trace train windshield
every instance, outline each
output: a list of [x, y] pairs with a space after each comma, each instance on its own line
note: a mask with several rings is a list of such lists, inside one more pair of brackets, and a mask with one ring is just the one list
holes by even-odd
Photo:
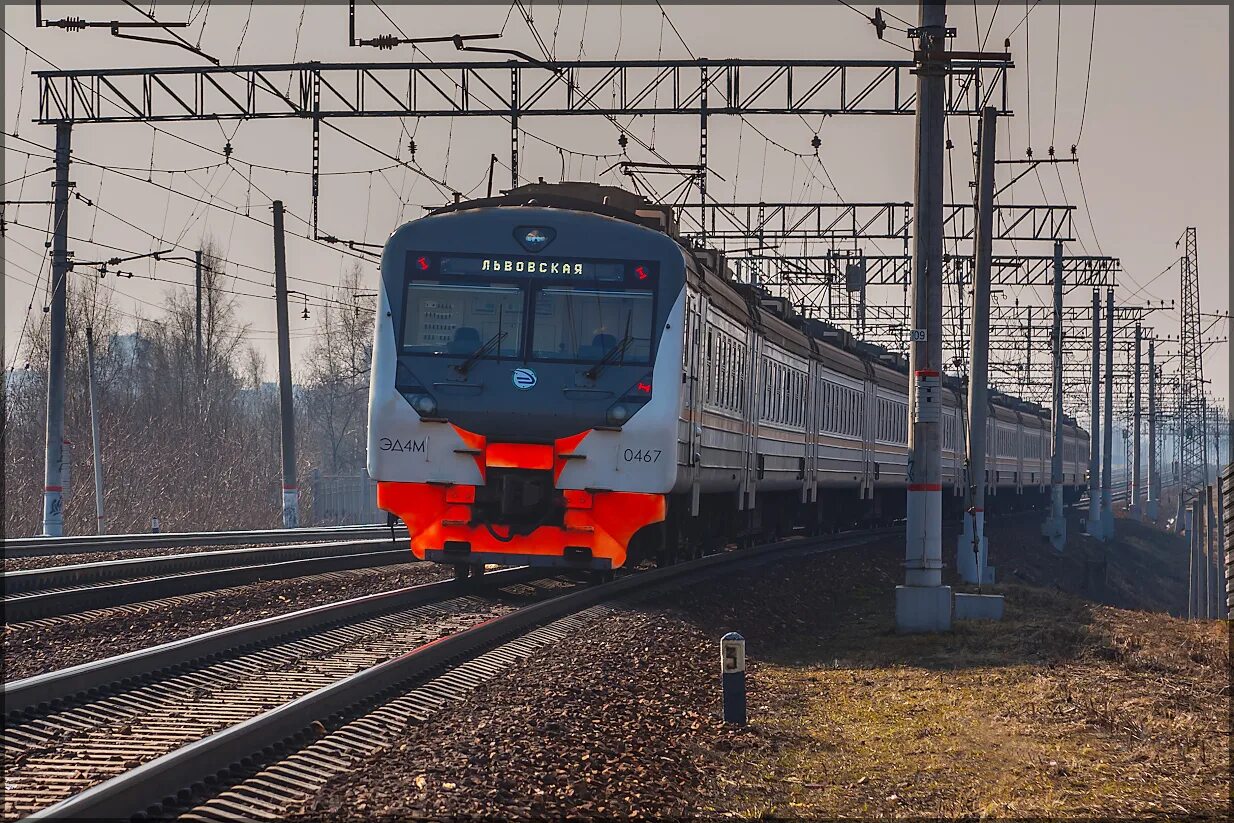
[[481, 357], [515, 357], [521, 352], [524, 308], [524, 291], [517, 286], [495, 285], [466, 285], [433, 281], [418, 281], [408, 284], [403, 341], [403, 350], [410, 353], [453, 355], [467, 357], [481, 352]]
[[606, 358], [616, 363], [645, 364], [650, 363], [653, 316], [653, 299], [651, 291], [607, 290], [556, 286], [540, 289], [536, 296], [534, 325], [531, 344], [533, 359], [596, 362]]

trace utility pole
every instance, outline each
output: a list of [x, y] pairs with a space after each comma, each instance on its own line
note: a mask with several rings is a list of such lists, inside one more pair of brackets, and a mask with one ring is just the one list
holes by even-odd
[[1188, 541], [1189, 551], [1188, 619], [1197, 619], [1200, 615], [1200, 598], [1199, 594], [1201, 574], [1198, 552], [1199, 545], [1198, 530], [1198, 496], [1190, 506], [1185, 507], [1182, 519], [1184, 523], [1183, 531]]
[[1150, 337], [1148, 343], [1148, 477], [1147, 500], [1145, 514], [1148, 521], [1153, 522], [1157, 521], [1160, 496], [1160, 481], [1157, 448], [1157, 379], [1155, 363], [1155, 337]]
[[1195, 227], [1187, 227], [1184, 232], [1185, 252], [1181, 259], [1180, 293], [1179, 430], [1180, 443], [1179, 458], [1181, 481], [1181, 495], [1201, 494], [1208, 484], [1204, 386], [1203, 371], [1197, 241]]
[[1055, 552], [1062, 553], [1066, 542], [1066, 522], [1063, 506], [1063, 451], [1064, 447], [1062, 418], [1063, 414], [1063, 340], [1062, 311], [1064, 280], [1061, 241], [1054, 244], [1053, 316], [1052, 339], [1052, 394], [1051, 417], [1051, 503], [1050, 514], [1042, 529], [1043, 534], [1050, 542]]
[[992, 574], [988, 574], [988, 542], [984, 532], [984, 516], [988, 378], [990, 297], [997, 111], [992, 107], [985, 107], [982, 113], [979, 129], [979, 168], [976, 209], [974, 278], [972, 323], [970, 338], [970, 364], [968, 402], [967, 463], [968, 510], [957, 545], [957, 570], [964, 581], [970, 583], [993, 583]]
[[1224, 568], [1219, 559], [1217, 532], [1219, 516], [1214, 509], [1214, 492], [1213, 485], [1209, 484], [1204, 491], [1206, 515], [1205, 520], [1205, 546], [1207, 577], [1207, 601], [1208, 605], [1207, 616], [1211, 619], [1217, 619], [1220, 615], [1219, 601], [1220, 601], [1218, 580], [1224, 580]]
[[70, 268], [67, 244], [69, 207], [71, 126], [67, 123], [56, 123], [55, 174], [53, 189], [53, 233], [51, 261], [50, 342], [46, 418], [43, 535], [58, 537], [63, 535], [62, 463], [63, 454], [66, 357], [67, 281]]
[[1114, 529], [1112, 507], [1112, 470], [1113, 394], [1114, 310], [1114, 298], [1113, 289], [1107, 289], [1105, 356], [1105, 380], [1103, 446], [1103, 464], [1101, 498], [1102, 539], [1107, 542], [1114, 537]]
[[1090, 453], [1088, 487], [1089, 501], [1089, 510], [1087, 520], [1087, 531], [1089, 535], [1100, 539], [1102, 526], [1100, 485], [1101, 479], [1101, 470], [1100, 373], [1100, 295], [1098, 289], [1093, 289], [1092, 330], [1091, 399]]
[[103, 484], [103, 474], [100, 432], [99, 411], [96, 393], [95, 376], [95, 355], [93, 331], [91, 326], [86, 327], [88, 393], [90, 406], [96, 511], [96, 534], [105, 534]]
[[1133, 418], [1132, 459], [1131, 473], [1132, 493], [1130, 502], [1131, 510], [1137, 518], [1142, 516], [1141, 429], [1142, 418], [1141, 409], [1142, 359], [1142, 326], [1138, 321], [1135, 327], [1134, 344]]
[[201, 249], [197, 249], [195, 253], [195, 362], [196, 374], [199, 390], [203, 382], [202, 368], [203, 364], [202, 304], [203, 288], [203, 274], [202, 253]]
[[275, 265], [276, 311], [277, 318], [279, 386], [281, 419], [282, 493], [282, 522], [284, 528], [298, 528], [298, 491], [296, 475], [294, 413], [290, 356], [288, 302], [284, 233], [284, 211], [282, 201], [276, 199], [273, 203], [273, 221]]
[[919, 20], [916, 80], [916, 159], [910, 350], [909, 434], [907, 478], [906, 584], [896, 588], [896, 627], [901, 632], [949, 631], [951, 627], [951, 589], [942, 585], [941, 511], [942, 506], [941, 461], [942, 267], [944, 125], [946, 12], [945, 3], [922, 0], [919, 5]]

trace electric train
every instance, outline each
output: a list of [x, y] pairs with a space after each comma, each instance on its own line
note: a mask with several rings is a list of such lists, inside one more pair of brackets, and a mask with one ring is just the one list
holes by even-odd
[[[770, 539], [800, 525], [812, 533], [904, 517], [908, 417], [906, 360], [818, 320], [800, 318], [785, 300], [733, 278], [721, 252], [691, 247], [679, 239], [673, 210], [621, 189], [583, 182], [521, 186], [500, 197], [458, 202], [397, 228], [384, 245], [370, 388], [368, 471], [378, 483], [378, 505], [407, 524], [415, 557], [454, 565], [457, 574], [479, 573], [485, 564], [555, 566], [604, 572], [648, 558], [664, 562], [714, 549], [725, 542]], [[1036, 405], [991, 391], [986, 508], [1018, 508], [1048, 501], [1051, 444], [1049, 412]], [[944, 380], [942, 417], [944, 510], [958, 520], [964, 494], [963, 386]], [[1086, 484], [1087, 434], [1070, 419], [1064, 421], [1064, 497], [1076, 499]]]

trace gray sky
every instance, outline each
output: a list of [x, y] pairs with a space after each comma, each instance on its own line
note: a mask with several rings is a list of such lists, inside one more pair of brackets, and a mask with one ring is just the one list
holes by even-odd
[[[1062, 155], [1079, 139], [1080, 170], [1064, 164], [1027, 177], [1007, 194], [1014, 203], [1073, 202], [1080, 241], [1068, 244], [1068, 253], [1112, 254], [1123, 262], [1118, 301], [1179, 300], [1178, 268], [1159, 274], [1179, 256], [1174, 243], [1187, 225], [1198, 227], [1202, 303], [1207, 312], [1229, 308], [1229, 9], [1225, 6], [1100, 6], [1097, 11], [1090, 77], [1087, 72], [1093, 6], [1039, 4], [1023, 25], [1023, 3], [992, 4], [953, 6], [947, 23], [958, 28], [957, 50], [976, 48], [975, 17], [994, 51], [1012, 29], [1011, 117], [999, 123], [1001, 156], [1043, 155], [1052, 138]], [[235, 152], [229, 168], [218, 155], [154, 133], [146, 124], [79, 126], [73, 136], [75, 157], [102, 165], [132, 168], [136, 181], [80, 163], [73, 168], [78, 191], [115, 216], [73, 202], [70, 233], [142, 253], [160, 247], [159, 238], [193, 248], [207, 232], [224, 246], [236, 292], [270, 295], [271, 230], [243, 213], [269, 221], [269, 197], [284, 199], [292, 215], [309, 216], [308, 175], [256, 169], [248, 180], [248, 163], [304, 172], [310, 165], [310, 127], [302, 120], [166, 124], [159, 127], [220, 152], [229, 137]], [[911, 200], [912, 188], [912, 117], [836, 117], [823, 124], [821, 157], [836, 187], [826, 186], [819, 166], [773, 147], [735, 118], [715, 117], [710, 134], [711, 192], [722, 199], [738, 199]], [[904, 33], [890, 30], [882, 43], [862, 16], [839, 5], [711, 6], [664, 6], [695, 55], [708, 57], [903, 58]], [[299, 61], [411, 60], [409, 46], [389, 52], [346, 47], [347, 5], [221, 5], [155, 6], [160, 20], [193, 19], [187, 35], [225, 64]], [[379, 244], [396, 225], [443, 201], [433, 185], [330, 129], [323, 129], [323, 172], [385, 170], [323, 178], [320, 229], [339, 236]], [[655, 4], [537, 4], [532, 6], [536, 27], [560, 59], [688, 57]], [[35, 28], [32, 5], [5, 5], [5, 31], [62, 68], [205, 64], [200, 58], [178, 48], [116, 40], [103, 28], [76, 33]], [[454, 188], [482, 196], [489, 154], [508, 159], [510, 130], [505, 120], [459, 118], [404, 124], [417, 143], [416, 162]], [[40, 267], [48, 207], [7, 208], [5, 219], [39, 229], [11, 227], [5, 241], [5, 366], [11, 365]], [[536, 53], [527, 25], [508, 5], [388, 5], [382, 9], [411, 37], [505, 30], [502, 45]], [[311, 342], [321, 299], [349, 299], [331, 286], [354, 259], [292, 236], [287, 249], [293, 288], [310, 294], [310, 320], [292, 310], [293, 359]], [[47, 147], [54, 143], [53, 128], [30, 122], [37, 105], [29, 72], [47, 65], [6, 37], [4, 130]], [[163, 292], [192, 282], [191, 268], [142, 262], [123, 267], [134, 279], [107, 278], [121, 313], [157, 318]], [[601, 118], [525, 118], [526, 130], [579, 153], [617, 154], [617, 129]], [[520, 164], [524, 176], [579, 179], [591, 179], [618, 159], [567, 154], [527, 137]], [[675, 162], [697, 162], [697, 123], [693, 117], [641, 118], [629, 127]], [[240, 297], [270, 375], [274, 370], [274, 306], [268, 298]], [[750, 122], [786, 147], [809, 155], [813, 127], [794, 117], [757, 117]], [[349, 131], [385, 151], [405, 158], [407, 137], [394, 119], [345, 123]], [[6, 137], [5, 181], [49, 167], [40, 148]], [[45, 16], [131, 20], [138, 14], [127, 7], [52, 3]], [[1204, 364], [1215, 397], [1230, 398], [1228, 345], [1214, 346]], [[366, 0], [357, 5], [358, 31], [364, 37], [394, 31], [379, 9]], [[45, 199], [50, 173], [6, 185], [5, 198]], [[957, 151], [953, 179], [956, 200], [966, 200], [972, 165]], [[1178, 335], [1177, 311], [1159, 311], [1150, 320], [1159, 335]], [[1000, 299], [1045, 305], [1047, 289], [1008, 290]], [[76, 240], [69, 245], [79, 259], [96, 259], [116, 252]], [[952, 117], [950, 135], [963, 150], [972, 124]], [[459, 59], [451, 44], [425, 46], [432, 58]], [[212, 209], [170, 192], [169, 188], [224, 205]], [[1022, 253], [1049, 254], [1049, 244], [1018, 244]], [[883, 6], [915, 21], [915, 6]], [[654, 160], [631, 142], [631, 159]], [[1219, 321], [1210, 334], [1228, 336], [1228, 321]], [[302, 235], [307, 228], [293, 216], [288, 230]], [[367, 282], [375, 283], [376, 266], [364, 264]], [[509, 185], [509, 173], [498, 170], [498, 185]], [[1082, 303], [1089, 297], [1079, 290], [1068, 302]], [[622, 184], [615, 173], [601, 181]]]

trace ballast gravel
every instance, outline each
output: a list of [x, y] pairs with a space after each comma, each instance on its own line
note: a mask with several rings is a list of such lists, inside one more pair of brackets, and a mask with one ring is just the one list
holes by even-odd
[[[726, 726], [721, 719], [718, 636], [736, 628], [757, 644], [799, 629], [804, 612], [836, 622], [852, 619], [846, 606], [868, 584], [895, 570], [904, 549], [884, 541], [817, 557], [803, 567], [840, 595], [830, 599], [801, 584], [802, 567], [779, 565], [755, 572], [759, 585], [751, 590], [743, 577], [709, 581], [646, 602], [625, 604], [555, 646], [536, 653], [442, 712], [406, 728], [403, 739], [329, 784], [290, 816], [295, 820], [367, 820], [596, 817], [679, 818], [715, 814], [711, 803], [734, 751], [769, 745], [759, 728]], [[756, 663], [748, 671], [751, 709], [762, 700]]]
[[452, 573], [449, 567], [433, 563], [411, 562], [392, 566], [342, 571], [302, 578], [262, 582], [219, 591], [183, 596], [173, 603], [157, 602], [99, 610], [88, 617], [71, 615], [5, 626], [3, 657], [5, 682], [92, 661], [222, 628], [350, 598], [444, 579]]

